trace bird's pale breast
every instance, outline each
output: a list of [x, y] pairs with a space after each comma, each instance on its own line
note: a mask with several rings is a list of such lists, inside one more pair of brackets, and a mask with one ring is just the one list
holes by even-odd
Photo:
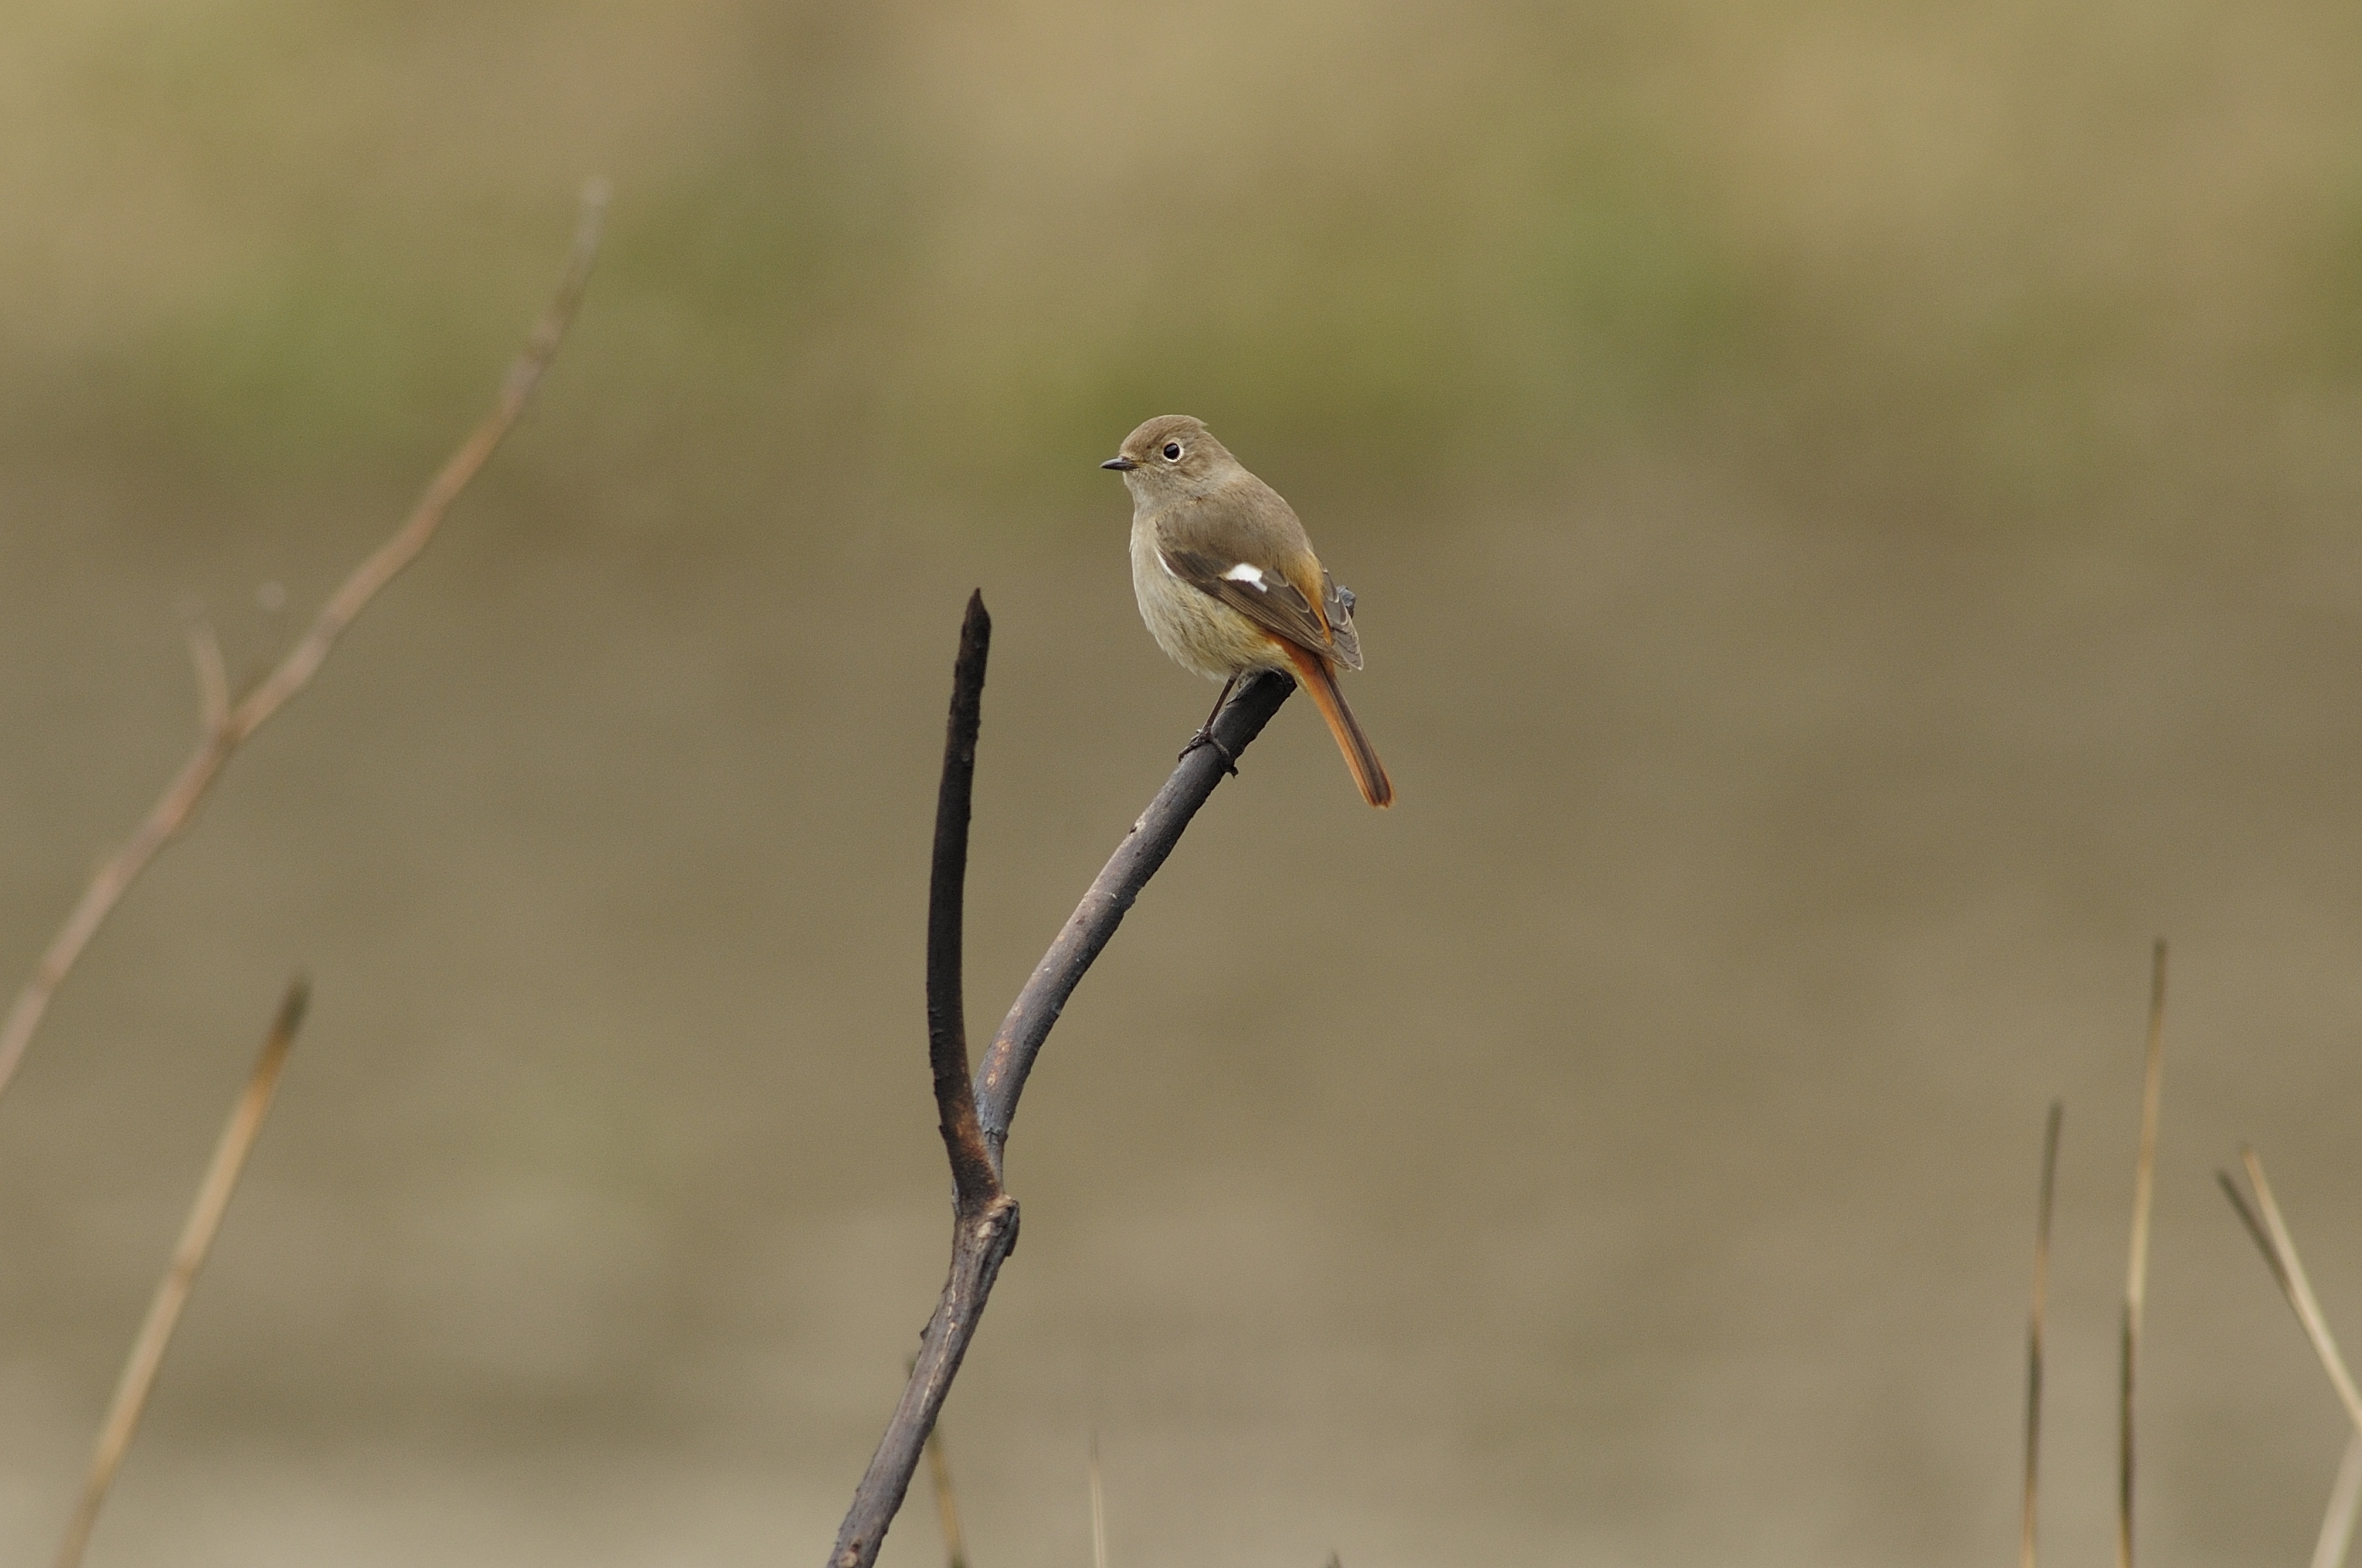
[[1142, 617], [1158, 646], [1178, 663], [1212, 679], [1224, 679], [1256, 668], [1288, 668], [1286, 657], [1271, 635], [1236, 611], [1166, 570], [1156, 550], [1153, 515], [1135, 516], [1131, 536], [1131, 560], [1135, 591]]

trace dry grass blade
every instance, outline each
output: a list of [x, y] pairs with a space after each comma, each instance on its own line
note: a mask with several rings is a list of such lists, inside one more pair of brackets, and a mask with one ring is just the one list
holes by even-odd
[[2315, 1298], [2300, 1256], [2275, 1200], [2259, 1158], [2252, 1149], [2242, 1149], [2242, 1158], [2256, 1198], [2252, 1210], [2225, 1173], [2218, 1173], [2218, 1179], [2263, 1253], [2267, 1264], [2298, 1319], [2358, 1436], [2362, 1438], [2362, 1401]]
[[233, 706], [210, 632], [192, 633], [205, 729], [200, 743], [127, 842], [103, 864], [43, 954], [0, 1025], [0, 1093], [6, 1092], [53, 996], [124, 893], [160, 850], [185, 829], [225, 763], [252, 734], [308, 684], [342, 635], [379, 591], [425, 550], [449, 508], [513, 426], [548, 367], [579, 305], [596, 251], [608, 194], [604, 181], [586, 183], [570, 258], [559, 287], [505, 378], [493, 407], [448, 459], [400, 527], [343, 582], [282, 660]]
[[967, 1557], [951, 1475], [943, 1448], [940, 1425], [930, 1431], [926, 1446], [926, 1454], [947, 1557], [947, 1568], [967, 1568]]
[[2298, 1319], [2354, 1426], [2327, 1507], [2312, 1560], [2313, 1568], [2336, 1568], [2345, 1562], [2362, 1497], [2362, 1403], [2317, 1303], [2290, 1234], [2279, 1209], [2258, 1155], [2245, 1148], [2241, 1154], [2257, 1200], [2252, 1207], [2227, 1173], [2217, 1171], [2218, 1181]]
[[1094, 1568], [1108, 1568], [1108, 1561], [1103, 1485], [1098, 1435], [1095, 1430], [1091, 1433], [1088, 1459], [1088, 1477], [1090, 1496]]
[[2023, 1568], [2035, 1568], [2036, 1559], [2039, 1442], [2044, 1381], [2044, 1350], [2047, 1277], [2057, 1163], [2064, 1103], [2054, 1099], [2048, 1110], [2041, 1165], [2032, 1296], [2029, 1318], [2021, 1559]]
[[247, 1159], [258, 1137], [306, 1006], [308, 988], [301, 979], [291, 985], [202, 1182], [171, 1260], [138, 1334], [95, 1444], [80, 1501], [55, 1559], [56, 1568], [75, 1568], [82, 1561], [100, 1507], [131, 1441], [172, 1334], [213, 1242]]
[[2135, 1443], [2136, 1376], [2144, 1309], [2161, 1088], [2162, 1039], [2167, 966], [2167, 944], [2161, 939], [2155, 944], [2140, 1132], [2121, 1351], [2117, 1561], [2120, 1568], [2131, 1568], [2134, 1561]]
[[2316, 1544], [2310, 1568], [2343, 1568], [2355, 1528], [2357, 1507], [2362, 1507], [2362, 1431], [2349, 1437]]

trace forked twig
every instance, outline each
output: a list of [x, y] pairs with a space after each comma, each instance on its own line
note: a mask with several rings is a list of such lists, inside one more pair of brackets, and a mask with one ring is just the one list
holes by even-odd
[[927, 949], [927, 1011], [932, 1080], [955, 1186], [954, 1253], [947, 1281], [892, 1419], [856, 1492], [830, 1559], [833, 1568], [865, 1568], [874, 1561], [955, 1375], [1000, 1265], [1015, 1243], [1019, 1219], [1018, 1202], [1004, 1190], [979, 1129], [965, 1033], [962, 970], [964, 883], [976, 749], [990, 635], [990, 621], [978, 591], [967, 603], [955, 665], [933, 843]]
[[2162, 1041], [2168, 946], [2161, 938], [2155, 944], [2140, 1132], [2122, 1340], [2119, 1421], [2119, 1486], [2116, 1543], [2118, 1568], [2132, 1568], [2134, 1558], [2134, 1515], [2136, 1463], [2135, 1422], [2136, 1374], [2143, 1320], [2161, 1087]]
[[96, 1441], [79, 1502], [55, 1559], [56, 1568], [76, 1568], [83, 1560], [98, 1512], [133, 1438], [172, 1334], [221, 1223], [231, 1197], [261, 1128], [308, 1001], [308, 986], [300, 979], [290, 985], [253, 1069], [217, 1144], [168, 1267], [136, 1338]]
[[579, 305], [597, 248], [608, 195], [604, 181], [590, 181], [583, 187], [577, 229], [562, 282], [503, 381], [493, 407], [447, 460], [400, 527], [344, 581], [278, 665], [233, 706], [217, 647], [208, 628], [192, 628], [192, 646], [204, 723], [204, 737], [130, 838], [103, 864], [44, 952], [0, 1025], [0, 1093], [6, 1092], [54, 994], [125, 892], [158, 853], [185, 829], [222, 767], [246, 740], [308, 684], [342, 635], [379, 591], [425, 550], [451, 505], [513, 426], [550, 363]]
[[2044, 1352], [2047, 1276], [2057, 1164], [2064, 1103], [2054, 1099], [2048, 1110], [2043, 1147], [2028, 1337], [2024, 1486], [2021, 1555], [2022, 1568], [2036, 1568], [2037, 1539], [2038, 1459], [2045, 1369]]
[[1217, 745], [1190, 750], [1128, 834], [1021, 992], [976, 1077], [968, 1076], [960, 974], [966, 848], [989, 624], [979, 593], [969, 602], [957, 658], [937, 813], [929, 917], [928, 999], [930, 1057], [941, 1125], [955, 1182], [955, 1233], [951, 1270], [902, 1395], [856, 1491], [829, 1559], [831, 1568], [870, 1568], [903, 1500], [922, 1452], [1018, 1231], [1018, 1204], [1001, 1185], [1001, 1150], [1026, 1077], [1063, 1004], [1225, 772], [1222, 756], [1238, 757], [1295, 688], [1287, 678], [1270, 673], [1243, 681], [1213, 723]]

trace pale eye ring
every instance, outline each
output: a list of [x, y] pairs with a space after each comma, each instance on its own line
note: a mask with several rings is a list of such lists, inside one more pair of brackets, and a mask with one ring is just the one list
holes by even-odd
[[1162, 455], [1169, 462], [1178, 462], [1184, 454], [1184, 447], [1177, 440], [1165, 443], [1162, 449]]

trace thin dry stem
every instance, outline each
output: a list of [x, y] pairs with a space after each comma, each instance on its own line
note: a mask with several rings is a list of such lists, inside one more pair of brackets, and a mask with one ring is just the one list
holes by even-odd
[[2279, 1212], [2258, 1156], [2249, 1148], [2241, 1152], [2257, 1200], [2252, 1207], [2227, 1173], [2217, 1171], [2217, 1179], [2298, 1319], [2354, 1427], [2325, 1512], [2312, 1561], [2313, 1568], [2337, 1568], [2345, 1560], [2362, 1498], [2362, 1404], [2312, 1293], [2291, 1236]]
[[967, 1556], [952, 1478], [943, 1447], [940, 1424], [929, 1432], [925, 1450], [947, 1557], [947, 1568], [967, 1568]]
[[2047, 1291], [2056, 1171], [2064, 1104], [2055, 1099], [2048, 1109], [2041, 1165], [2032, 1295], [2029, 1318], [2021, 1562], [2024, 1568], [2034, 1568], [2036, 1562], [2039, 1441], [2045, 1371], [2044, 1359]]
[[56, 1568], [77, 1568], [83, 1557], [100, 1507], [133, 1438], [171, 1336], [215, 1236], [242, 1170], [259, 1133], [306, 1006], [309, 988], [300, 979], [291, 985], [204, 1176], [170, 1264], [136, 1338], [95, 1444], [81, 1497], [55, 1559]]
[[2290, 1234], [2278, 1207], [2259, 1157], [2252, 1149], [2242, 1149], [2242, 1159], [2256, 1198], [2256, 1212], [2247, 1211], [2235, 1188], [2224, 1178], [2225, 1189], [2264, 1250], [2266, 1260], [2300, 1322], [2358, 1436], [2362, 1436], [2362, 1401], [2318, 1304]]
[[1095, 1429], [1090, 1435], [1087, 1467], [1090, 1500], [1094, 1568], [1108, 1568], [1108, 1560], [1103, 1483], [1098, 1434]]
[[2310, 1568], [2343, 1568], [2356, 1525], [2357, 1507], [2362, 1507], [2362, 1431], [2349, 1437], [2318, 1538]]
[[188, 628], [190, 649], [197, 684], [203, 729], [208, 734], [218, 731], [226, 724], [230, 710], [230, 697], [226, 665], [217, 636], [210, 622], [201, 615], [193, 618]]
[[373, 598], [427, 547], [450, 506], [513, 425], [552, 359], [580, 301], [598, 243], [609, 192], [603, 180], [585, 184], [572, 250], [559, 287], [505, 378], [493, 407], [452, 455], [396, 532], [356, 569], [327, 601], [307, 631], [267, 676], [233, 706], [228, 702], [226, 679], [218, 679], [218, 650], [195, 649], [206, 721], [204, 737], [128, 841], [103, 864], [39, 961], [0, 1026], [0, 1093], [6, 1092], [54, 994], [126, 891], [160, 850], [184, 830], [226, 762], [251, 734], [308, 684], [342, 635]]
[[2167, 944], [2161, 939], [2155, 944], [2141, 1122], [2121, 1350], [2117, 1562], [2120, 1568], [2134, 1568], [2135, 1436], [2136, 1377], [2144, 1309], [2161, 1088], [2162, 1038], [2167, 966]]

